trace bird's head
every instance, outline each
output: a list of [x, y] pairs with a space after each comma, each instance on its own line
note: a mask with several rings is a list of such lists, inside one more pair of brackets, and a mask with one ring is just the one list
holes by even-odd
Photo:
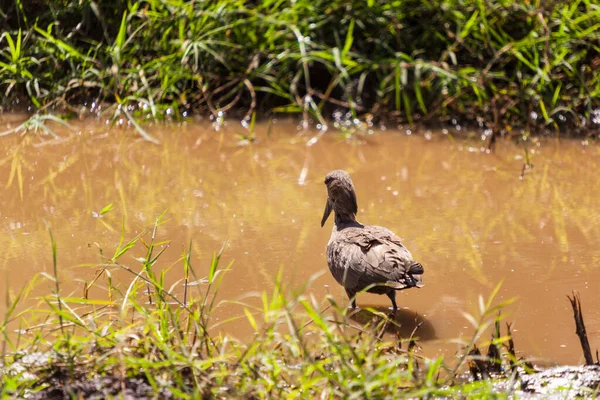
[[355, 217], [357, 213], [357, 201], [353, 183], [348, 173], [342, 170], [334, 170], [326, 175], [324, 183], [327, 186], [328, 196], [325, 209], [321, 223], [322, 227], [333, 210], [337, 217], [343, 220], [348, 220], [355, 221]]

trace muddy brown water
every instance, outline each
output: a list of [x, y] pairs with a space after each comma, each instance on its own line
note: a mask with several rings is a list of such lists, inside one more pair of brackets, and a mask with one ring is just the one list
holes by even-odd
[[[547, 140], [529, 142], [532, 167], [521, 179], [524, 148], [511, 142], [500, 142], [494, 154], [481, 152], [482, 141], [456, 139], [438, 132], [408, 136], [405, 131], [391, 130], [349, 140], [330, 130], [311, 146], [305, 144], [316, 132], [299, 131], [294, 123], [283, 121], [257, 126], [258, 142], [242, 147], [236, 134], [246, 132], [239, 123], [228, 122], [217, 132], [209, 120], [146, 127], [149, 132], [162, 141], [161, 146], [142, 141], [132, 128], [109, 128], [104, 121], [75, 121], [76, 133], [53, 125], [60, 140], [33, 134], [23, 138], [13, 135], [0, 138], [0, 183], [3, 187], [0, 211], [0, 293], [16, 293], [38, 273], [52, 273], [51, 249], [46, 224], [51, 227], [58, 246], [58, 259], [63, 295], [81, 298], [84, 282], [92, 280], [101, 262], [99, 248], [111, 255], [119, 241], [122, 224], [128, 239], [152, 225], [156, 217], [165, 211], [166, 222], [159, 229], [159, 240], [171, 240], [159, 265], [169, 269], [192, 240], [192, 264], [201, 276], [206, 275], [211, 255], [227, 241], [221, 262], [235, 261], [220, 290], [220, 300], [253, 301], [252, 293], [270, 289], [281, 267], [285, 284], [299, 288], [319, 272], [306, 293], [323, 302], [327, 293], [344, 302], [346, 296], [328, 272], [324, 255], [332, 224], [319, 227], [327, 193], [322, 180], [328, 171], [340, 168], [349, 171], [357, 189], [360, 222], [386, 226], [402, 237], [415, 258], [425, 266], [425, 288], [399, 292], [400, 321], [412, 330], [415, 313], [426, 322], [421, 333], [424, 354], [452, 356], [458, 348], [450, 339], [468, 339], [474, 330], [462, 313], [478, 314], [478, 296], [487, 297], [499, 281], [503, 283], [496, 302], [517, 296], [517, 301], [505, 309], [506, 321], [512, 321], [519, 354], [562, 363], [579, 363], [583, 360], [567, 295], [576, 289], [581, 295], [584, 315], [592, 349], [600, 348], [600, 188], [597, 177], [600, 166], [600, 147], [591, 142]], [[250, 335], [250, 325], [244, 318], [222, 324], [218, 329], [240, 338]], [[389, 300], [385, 296], [360, 294], [357, 305], [387, 309]], [[244, 314], [242, 307], [230, 301], [219, 306], [218, 321]], [[139, 245], [121, 261], [136, 269], [145, 250]], [[41, 278], [31, 297], [49, 295], [53, 283]], [[114, 271], [115, 284], [125, 287], [132, 280], [128, 272]], [[22, 116], [2, 116], [0, 131], [16, 125]], [[180, 262], [167, 273], [172, 283], [183, 276]], [[90, 297], [105, 298], [104, 291], [93, 290]], [[355, 319], [368, 321], [371, 315], [362, 311]], [[100, 217], [98, 213], [110, 203], [114, 208]], [[2, 301], [0, 315], [7, 309]]]

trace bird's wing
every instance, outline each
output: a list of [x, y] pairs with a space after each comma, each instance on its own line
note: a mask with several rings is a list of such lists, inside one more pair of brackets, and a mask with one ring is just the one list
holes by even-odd
[[384, 284], [395, 289], [401, 289], [414, 286], [418, 284], [411, 275], [423, 273], [422, 266], [414, 261], [411, 254], [401, 243], [401, 239], [385, 228], [374, 226], [366, 226], [365, 229], [355, 231], [346, 237], [346, 244], [352, 244], [353, 250], [348, 249], [345, 253], [350, 254], [353, 262], [349, 263], [351, 271], [347, 271], [347, 282], [354, 284], [362, 288], [372, 284]]
[[361, 290], [359, 282], [364, 274], [365, 275], [368, 264], [364, 260], [364, 256], [361, 247], [350, 241], [344, 240], [340, 240], [330, 244], [327, 249], [328, 264], [332, 274], [338, 283], [348, 289], [352, 289]]

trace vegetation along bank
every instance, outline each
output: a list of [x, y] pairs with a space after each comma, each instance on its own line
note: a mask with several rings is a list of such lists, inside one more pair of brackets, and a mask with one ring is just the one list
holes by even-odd
[[68, 110], [97, 112], [100, 105], [106, 113], [116, 112], [122, 104], [131, 118], [144, 119], [180, 118], [195, 113], [225, 113], [249, 119], [255, 111], [260, 115], [300, 113], [324, 124], [335, 115], [363, 119], [374, 118], [386, 123], [472, 123], [492, 133], [507, 133], [516, 128], [551, 134], [567, 132], [572, 135], [594, 135], [600, 123], [600, 78], [596, 71], [600, 66], [600, 8], [594, 0], [545, 1], [537, 0], [391, 0], [205, 1], [197, 0], [165, 1], [18, 0], [5, 5], [0, 12], [0, 84], [2, 109], [26, 108], [31, 111]]

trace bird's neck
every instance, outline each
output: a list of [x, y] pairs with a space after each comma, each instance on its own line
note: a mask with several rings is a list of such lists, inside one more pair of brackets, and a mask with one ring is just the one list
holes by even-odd
[[350, 214], [335, 212], [335, 227], [339, 230], [345, 227], [357, 225], [359, 225], [359, 224], [356, 219], [355, 214], [351, 213]]

